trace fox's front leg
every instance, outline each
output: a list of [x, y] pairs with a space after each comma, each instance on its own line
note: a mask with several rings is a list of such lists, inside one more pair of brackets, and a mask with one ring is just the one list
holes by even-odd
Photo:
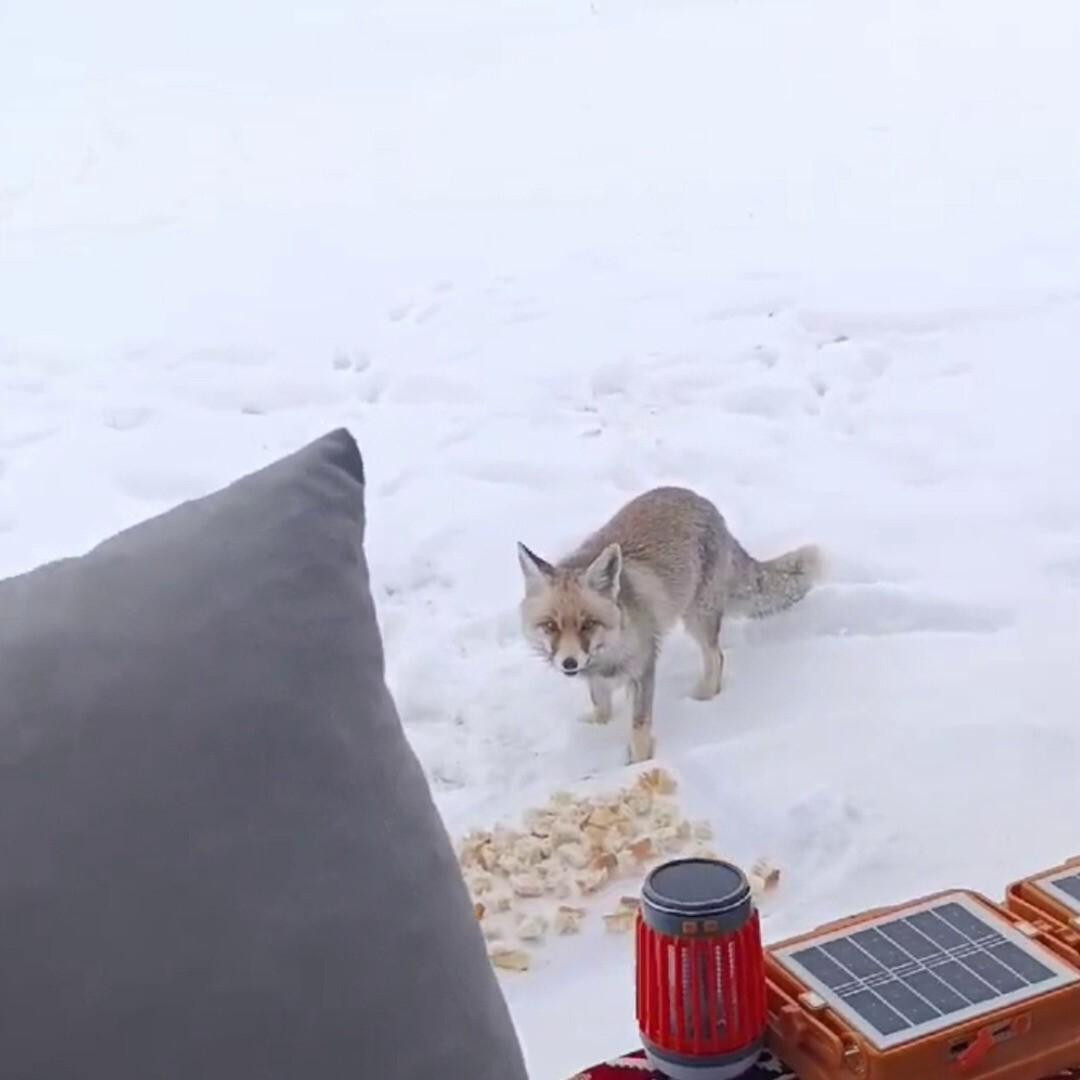
[[634, 679], [631, 684], [632, 710], [632, 723], [628, 756], [630, 765], [650, 759], [654, 755], [655, 743], [652, 733], [652, 715], [654, 695], [656, 659], [651, 657], [640, 677]]
[[590, 676], [588, 680], [589, 691], [593, 707], [593, 711], [589, 719], [592, 723], [601, 724], [606, 724], [612, 719], [613, 711], [613, 698], [614, 688], [612, 680], [598, 676]]

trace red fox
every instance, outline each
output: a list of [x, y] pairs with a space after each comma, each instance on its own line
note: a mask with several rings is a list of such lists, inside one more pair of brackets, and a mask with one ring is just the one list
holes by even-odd
[[662, 638], [680, 618], [702, 651], [703, 672], [693, 696], [706, 701], [720, 693], [724, 663], [718, 638], [725, 613], [761, 617], [787, 608], [802, 599], [821, 575], [821, 555], [815, 546], [805, 546], [763, 563], [753, 559], [732, 536], [716, 506], [687, 488], [663, 487], [646, 492], [629, 502], [569, 556], [552, 565], [519, 543], [518, 552], [527, 590], [520, 609], [525, 637], [563, 675], [587, 679], [596, 723], [607, 723], [612, 717], [613, 692], [620, 684], [629, 686], [632, 704], [632, 723], [628, 756], [631, 763], [649, 759], [655, 751], [652, 722], [656, 662]]

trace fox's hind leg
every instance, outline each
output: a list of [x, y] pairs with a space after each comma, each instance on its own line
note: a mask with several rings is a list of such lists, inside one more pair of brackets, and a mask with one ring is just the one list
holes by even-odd
[[719, 644], [719, 638], [722, 622], [722, 612], [718, 610], [708, 611], [693, 609], [685, 616], [684, 620], [687, 630], [701, 648], [703, 666], [702, 675], [692, 694], [695, 699], [705, 701], [716, 697], [722, 689], [724, 662], [724, 656]]

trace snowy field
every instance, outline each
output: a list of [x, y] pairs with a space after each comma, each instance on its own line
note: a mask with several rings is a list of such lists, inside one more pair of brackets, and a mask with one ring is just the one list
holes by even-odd
[[[826, 547], [831, 577], [803, 606], [773, 621], [727, 627], [728, 687], [712, 704], [688, 701], [697, 652], [676, 636], [663, 658], [655, 717], [660, 759], [683, 778], [686, 799], [715, 825], [718, 849], [745, 861], [767, 853], [784, 871], [764, 927], [772, 939], [861, 908], [959, 884], [999, 895], [1008, 879], [1080, 851], [1080, 125], [1080, 5], [1070, 0], [318, 0], [300, 4], [41, 2], [0, 7], [0, 576], [84, 549], [116, 530], [223, 484], [339, 424], [356, 433], [369, 469], [370, 552], [393, 692], [451, 831], [484, 824], [574, 783], [621, 784], [626, 728], [581, 725], [583, 688], [544, 670], [518, 639], [516, 539], [553, 558], [631, 496], [656, 483], [690, 484], [715, 500], [750, 551], [765, 556], [810, 539]], [[503, 981], [536, 1080], [555, 1080], [634, 1042], [628, 943], [596, 933], [545, 948], [534, 971]]]

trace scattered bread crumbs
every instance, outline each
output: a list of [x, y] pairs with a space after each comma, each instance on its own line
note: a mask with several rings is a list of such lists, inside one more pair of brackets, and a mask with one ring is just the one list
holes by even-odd
[[518, 937], [523, 941], [535, 942], [543, 939], [547, 931], [547, 920], [541, 915], [522, 915], [518, 917], [517, 930]]
[[512, 876], [510, 882], [515, 896], [527, 898], [543, 896], [546, 890], [545, 883], [538, 873], [525, 873]]
[[754, 895], [760, 895], [774, 889], [779, 885], [780, 877], [780, 870], [765, 859], [759, 859], [753, 865], [748, 876]]
[[630, 909], [623, 908], [612, 913], [606, 914], [602, 917], [607, 932], [621, 934], [630, 932], [634, 927], [636, 919], [636, 912]]
[[586, 909], [564, 905], [560, 905], [556, 911], [553, 922], [554, 929], [557, 934], [565, 936], [579, 933], [582, 922], [586, 915]]
[[[709, 844], [714, 834], [710, 822], [686, 820], [674, 797], [679, 787], [674, 777], [661, 767], [654, 767], [638, 773], [631, 784], [613, 793], [580, 795], [558, 790], [544, 806], [531, 808], [522, 815], [521, 827], [471, 831], [458, 843], [457, 854], [484, 937], [492, 946], [489, 954], [495, 967], [512, 972], [529, 970], [531, 953], [524, 946], [537, 946], [548, 939], [549, 931], [558, 937], [579, 934], [588, 918], [588, 904], [574, 906], [575, 898], [592, 898], [620, 880], [639, 888], [647, 872], [661, 860], [681, 856], [718, 858]], [[611, 933], [626, 933], [633, 929], [639, 902], [636, 896], [622, 896], [616, 909], [603, 917], [604, 926]], [[780, 872], [761, 859], [749, 875], [756, 896], [775, 887]]]
[[530, 968], [531, 962], [530, 954], [524, 950], [519, 949], [496, 947], [490, 951], [489, 955], [492, 962], [495, 967], [502, 970], [518, 972], [525, 972]]

